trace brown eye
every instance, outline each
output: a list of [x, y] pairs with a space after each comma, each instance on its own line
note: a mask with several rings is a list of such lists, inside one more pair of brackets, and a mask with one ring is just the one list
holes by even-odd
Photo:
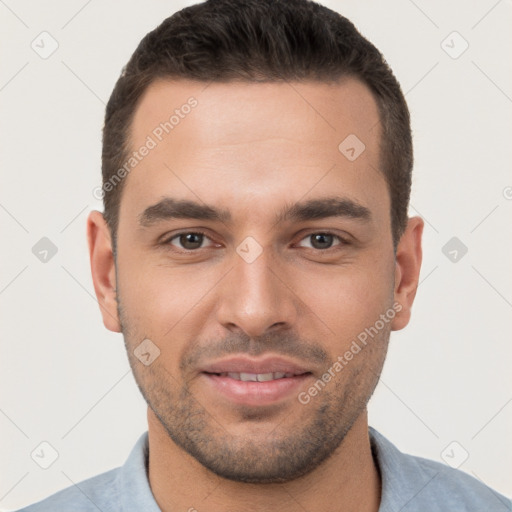
[[[336, 245], [340, 245], [344, 243], [343, 239], [337, 235], [329, 233], [323, 232], [319, 232], [308, 235], [301, 240], [301, 246], [313, 249], [320, 250], [326, 250]], [[306, 241], [310, 243], [306, 245], [302, 245]]]
[[324, 233], [318, 233], [316, 234], [310, 235], [311, 245], [316, 249], [327, 249], [331, 247], [333, 243], [334, 239], [333, 235], [328, 234]]
[[176, 245], [172, 243], [177, 240], [180, 244], [178, 247], [183, 249], [190, 250], [201, 248], [205, 237], [202, 233], [197, 233], [192, 232], [188, 233], [184, 233], [177, 235], [170, 240], [170, 244]]

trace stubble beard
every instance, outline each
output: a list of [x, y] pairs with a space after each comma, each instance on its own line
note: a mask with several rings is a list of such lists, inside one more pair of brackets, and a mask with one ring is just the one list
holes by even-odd
[[[274, 410], [256, 411], [252, 408], [240, 408], [240, 420], [247, 423], [243, 435], [224, 424], [221, 417], [199, 401], [181, 375], [174, 376], [162, 365], [160, 357], [149, 366], [145, 366], [132, 354], [139, 341], [122, 308], [118, 296], [118, 310], [129, 361], [137, 384], [142, 395], [172, 441], [206, 468], [220, 477], [239, 482], [262, 484], [288, 482], [308, 474], [327, 460], [340, 446], [357, 419], [363, 413], [380, 377], [389, 339], [390, 329], [383, 330], [364, 350], [365, 363], [357, 365], [350, 364], [342, 370], [350, 375], [344, 379], [335, 378], [313, 399], [306, 406], [296, 402], [302, 420], [291, 424], [288, 413], [280, 414]], [[303, 408], [308, 408], [310, 413], [304, 414]], [[268, 427], [269, 418], [275, 423]]]

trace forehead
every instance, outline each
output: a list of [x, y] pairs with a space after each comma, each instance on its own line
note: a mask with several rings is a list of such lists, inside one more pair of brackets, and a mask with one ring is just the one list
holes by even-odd
[[247, 215], [249, 210], [264, 213], [281, 199], [292, 201], [306, 195], [332, 194], [334, 190], [363, 204], [379, 203], [383, 209], [388, 207], [387, 187], [379, 169], [380, 128], [377, 104], [372, 94], [365, 85], [353, 78], [334, 84], [315, 82], [250, 83], [244, 82], [209, 83], [180, 80], [159, 80], [151, 84], [142, 97], [136, 110], [130, 130], [131, 149], [139, 154], [144, 146], [150, 147], [131, 169], [125, 187], [121, 209], [127, 212], [156, 202], [164, 195], [201, 201], [223, 207], [231, 205]]
[[159, 79], [152, 83], [142, 95], [135, 113], [131, 128], [131, 141], [135, 145], [168, 121], [172, 126], [170, 133], [164, 132], [164, 138], [183, 142], [189, 135], [182, 126], [193, 129], [196, 142], [207, 145], [236, 144], [256, 141], [255, 136], [262, 135], [266, 138], [279, 137], [314, 142], [318, 138], [336, 140], [350, 129], [362, 139], [371, 143], [370, 137], [378, 134], [379, 128], [378, 124], [379, 118], [376, 102], [370, 90], [361, 82], [355, 79], [347, 78], [341, 82], [330, 84], [322, 82], [296, 82], [262, 83], [244, 82], [208, 83], [183, 80], [174, 81]]

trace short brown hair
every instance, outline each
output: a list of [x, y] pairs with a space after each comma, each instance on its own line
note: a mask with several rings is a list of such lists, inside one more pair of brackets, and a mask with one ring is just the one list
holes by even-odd
[[409, 112], [399, 84], [380, 52], [360, 34], [351, 22], [339, 14], [310, 0], [210, 0], [177, 11], [143, 38], [121, 73], [107, 105], [103, 133], [102, 165], [104, 214], [112, 235], [115, 254], [120, 201], [124, 180], [116, 186], [105, 187], [127, 160], [130, 153], [130, 128], [138, 102], [147, 87], [158, 78], [189, 79], [210, 82], [248, 81], [255, 82], [304, 81], [334, 81], [348, 77], [359, 79], [372, 91], [378, 105], [382, 130], [380, 166], [387, 182], [390, 195], [392, 236], [395, 248], [406, 227], [413, 157]]

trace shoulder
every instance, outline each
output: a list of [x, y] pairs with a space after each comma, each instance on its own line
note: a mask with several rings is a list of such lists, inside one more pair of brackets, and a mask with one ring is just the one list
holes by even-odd
[[416, 466], [427, 478], [423, 489], [418, 496], [418, 501], [425, 505], [438, 506], [440, 510], [477, 511], [486, 510], [499, 512], [512, 511], [512, 501], [486, 485], [472, 476], [460, 470], [452, 468], [441, 463], [410, 455], [404, 455], [410, 459], [410, 464]]
[[123, 466], [119, 467], [82, 481], [54, 494], [39, 502], [19, 510], [18, 512], [98, 512], [118, 512], [122, 510], [142, 510], [146, 512], [156, 512], [160, 510], [153, 498], [147, 476], [148, 446], [148, 433], [144, 432], [138, 439]]
[[512, 501], [468, 474], [438, 462], [400, 452], [390, 441], [370, 427], [370, 435], [373, 451], [381, 473], [382, 483], [382, 500], [380, 512], [386, 512], [397, 509], [412, 512], [428, 510], [432, 512], [454, 511], [463, 512], [479, 512], [483, 511], [512, 512]]
[[75, 512], [96, 512], [100, 510], [103, 512], [111, 512], [119, 510], [118, 505], [118, 500], [117, 477], [121, 468], [116, 468], [73, 485], [58, 492], [41, 501], [28, 506], [17, 512], [48, 512], [72, 510]]

